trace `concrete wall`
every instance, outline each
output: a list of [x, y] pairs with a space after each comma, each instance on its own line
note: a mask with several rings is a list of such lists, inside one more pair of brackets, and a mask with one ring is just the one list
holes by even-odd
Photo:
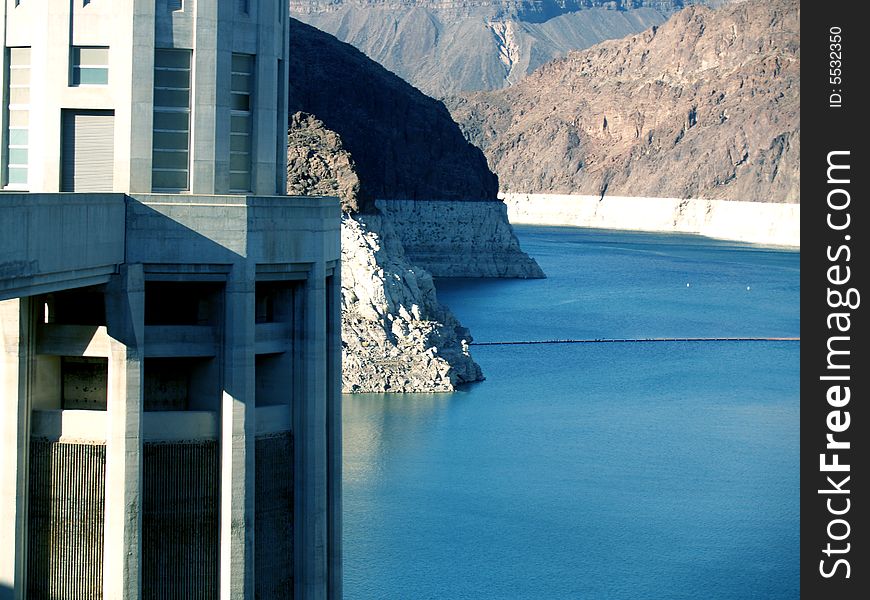
[[624, 197], [541, 194], [510, 194], [502, 194], [512, 224], [557, 225], [640, 231], [693, 233], [711, 237], [769, 245], [800, 247], [800, 204], [792, 204], [691, 199]]
[[124, 259], [124, 241], [125, 197], [121, 194], [0, 194], [0, 299], [107, 282], [109, 276]]
[[313, 263], [319, 261], [337, 261], [340, 256], [340, 208], [335, 198], [279, 196], [193, 196], [133, 194], [127, 210], [127, 262], [164, 263], [164, 264], [193, 263], [232, 264], [248, 258], [252, 263], [286, 265], [286, 271], [291, 263]]
[[[288, 76], [288, 18], [285, 0], [260, 0], [248, 3], [249, 11], [242, 12], [241, 3], [185, 0], [182, 11], [171, 11], [166, 0], [75, 1], [65, 0], [2, 0], [0, 7], [0, 39], [5, 39], [4, 47], [31, 47], [30, 151], [28, 192], [57, 192], [60, 188], [61, 158], [61, 112], [65, 109], [114, 110], [114, 191], [150, 193], [151, 187], [154, 61], [154, 47], [192, 49], [193, 57], [191, 89], [196, 89], [191, 109], [190, 192], [201, 194], [229, 192], [231, 56], [234, 52], [255, 55], [252, 166], [252, 194], [274, 194], [286, 191], [287, 92], [282, 87]], [[109, 75], [107, 85], [70, 85], [70, 49], [72, 45], [109, 47]], [[0, 164], [5, 164], [6, 143], [0, 143]], [[1, 72], [6, 73], [6, 55], [3, 51]], [[6, 132], [5, 116], [0, 118], [0, 131]], [[6, 90], [5, 75], [0, 77], [1, 89]]]

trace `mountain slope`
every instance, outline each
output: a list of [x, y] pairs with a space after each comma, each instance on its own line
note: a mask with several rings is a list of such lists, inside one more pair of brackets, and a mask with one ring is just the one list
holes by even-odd
[[622, 40], [607, 42], [549, 63], [512, 88], [444, 100], [469, 139], [486, 153], [490, 167], [498, 173], [502, 191], [724, 199], [784, 202], [799, 202], [800, 104], [800, 71], [799, 4], [798, 0], [746, 1], [714, 11], [704, 7], [691, 7], [678, 13], [662, 26]]
[[498, 183], [480, 150], [469, 144], [443, 104], [423, 94], [352, 47], [312, 27], [290, 19], [290, 113], [302, 112], [312, 114], [328, 129], [340, 134], [344, 149], [354, 158], [360, 187], [353, 208], [372, 213], [374, 199], [496, 200]]
[[[541, 65], [574, 49], [583, 49], [605, 40], [623, 37], [661, 23], [672, 13], [693, 1], [673, 0], [388, 0], [359, 0], [324, 2], [317, 0], [291, 0], [291, 15], [357, 47], [367, 55], [430, 95], [440, 97], [451, 93], [498, 89], [514, 83]], [[723, 0], [700, 0], [705, 3], [719, 3]]]

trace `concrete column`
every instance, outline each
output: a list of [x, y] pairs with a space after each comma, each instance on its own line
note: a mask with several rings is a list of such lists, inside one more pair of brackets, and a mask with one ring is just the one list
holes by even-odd
[[328, 600], [342, 600], [342, 548], [341, 544], [342, 526], [342, 507], [341, 498], [342, 476], [342, 421], [341, 370], [340, 261], [337, 261], [333, 276], [326, 291], [327, 301], [327, 380], [328, 474]]
[[116, 35], [118, 48], [125, 47], [122, 36], [127, 36], [132, 49], [119, 60], [123, 65], [117, 76], [124, 86], [118, 86], [116, 117], [115, 164], [115, 185], [117, 191], [123, 191], [151, 193], [153, 106], [153, 70], [155, 39], [155, 17], [156, 3], [152, 0], [133, 0], [132, 7], [125, 3], [116, 3], [115, 11], [117, 23]]
[[141, 263], [122, 266], [120, 275], [115, 276], [108, 286], [106, 297], [107, 328], [110, 339], [110, 353], [108, 365], [105, 502], [105, 520], [103, 574], [104, 598], [135, 600], [140, 597], [141, 583], [141, 520], [142, 460], [141, 419], [143, 400], [144, 316], [144, 280]]
[[[194, 7], [196, 14], [194, 24], [194, 42], [192, 71], [191, 128], [190, 150], [191, 156], [190, 191], [194, 194], [215, 194], [215, 161], [216, 141], [215, 137], [217, 90], [215, 77], [218, 69], [217, 60], [218, 2], [195, 2]], [[209, 84], [200, 85], [200, 79]]]
[[221, 403], [220, 462], [221, 466], [220, 487], [220, 596], [222, 600], [253, 598], [254, 554], [255, 437], [256, 433], [255, 402], [255, 266], [252, 262], [235, 264], [227, 282], [225, 298], [226, 306], [224, 328], [224, 383]]
[[293, 415], [295, 471], [294, 490], [294, 551], [295, 597], [304, 600], [327, 598], [328, 557], [327, 486], [327, 412], [326, 408], [327, 390], [327, 355], [325, 267], [321, 261], [313, 265], [306, 282], [302, 334], [302, 388], [293, 401]]
[[0, 301], [0, 350], [4, 353], [0, 357], [0, 541], [0, 600], [24, 599], [25, 595], [26, 545], [27, 526], [26, 515], [28, 478], [29, 418], [28, 379], [31, 335], [30, 302], [28, 298]]

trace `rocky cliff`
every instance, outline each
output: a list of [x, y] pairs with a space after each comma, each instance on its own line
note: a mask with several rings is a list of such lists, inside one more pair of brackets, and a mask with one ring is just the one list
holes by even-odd
[[288, 193], [304, 195], [334, 195], [340, 198], [344, 214], [341, 228], [342, 260], [341, 281], [343, 391], [348, 393], [371, 392], [450, 392], [459, 384], [484, 379], [481, 370], [467, 350], [472, 336], [438, 300], [431, 274], [407, 261], [401, 240], [390, 223], [371, 205], [367, 214], [360, 214], [359, 197], [360, 181], [354, 160], [344, 146], [341, 137], [312, 115], [299, 112], [291, 115], [288, 139]]
[[393, 226], [411, 263], [424, 268], [436, 277], [544, 278], [544, 273], [534, 260], [521, 250], [518, 240], [508, 219], [507, 208], [503, 202], [418, 201], [398, 200], [379, 200], [376, 205]]
[[716, 11], [701, 6], [684, 9], [663, 25], [621, 40], [608, 42], [549, 63], [510, 89], [449, 99], [447, 104], [470, 140], [483, 149], [505, 192], [546, 193], [721, 199], [779, 202], [799, 202], [800, 104], [800, 74], [799, 1], [773, 0], [730, 4]]
[[[502, 88], [518, 81], [541, 65], [572, 50], [585, 48], [608, 39], [620, 38], [663, 22], [674, 11], [699, 0], [291, 0], [290, 9], [294, 16], [357, 47], [370, 57], [427, 93], [438, 98], [451, 93]], [[700, 0], [707, 4], [720, 4], [723, 0]]]
[[467, 350], [472, 337], [447, 308], [438, 302], [431, 275], [406, 260], [401, 242], [387, 219], [379, 215], [345, 215], [342, 225], [342, 304], [343, 392], [445, 392], [454, 390], [456, 385], [484, 379], [481, 370]]

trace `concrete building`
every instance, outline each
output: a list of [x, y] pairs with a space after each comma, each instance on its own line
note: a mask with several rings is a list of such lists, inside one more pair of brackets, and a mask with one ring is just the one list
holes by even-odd
[[288, 14], [286, 0], [1, 0], [0, 19], [2, 109], [0, 113], [0, 497], [0, 600], [24, 598], [341, 598], [339, 237], [339, 204], [335, 198], [285, 197], [286, 167]]

